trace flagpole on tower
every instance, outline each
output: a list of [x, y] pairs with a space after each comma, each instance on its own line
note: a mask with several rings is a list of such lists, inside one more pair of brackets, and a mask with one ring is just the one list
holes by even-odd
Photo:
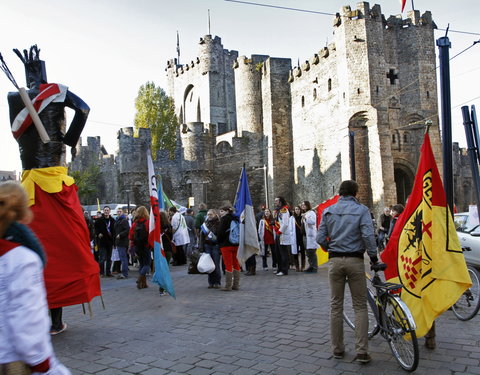
[[210, 18], [210, 9], [208, 9], [208, 35], [211, 35], [211, 31]]
[[179, 33], [177, 29], [177, 64], [180, 65], [180, 52], [179, 37]]

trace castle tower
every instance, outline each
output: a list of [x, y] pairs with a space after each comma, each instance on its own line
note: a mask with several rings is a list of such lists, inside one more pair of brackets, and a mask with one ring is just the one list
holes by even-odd
[[190, 62], [179, 66], [175, 58], [167, 62], [168, 95], [174, 98], [180, 123], [200, 122], [217, 124], [219, 133], [225, 133], [236, 129], [235, 95], [234, 88], [234, 78], [232, 66], [239, 53], [235, 51], [224, 50], [220, 38], [216, 36], [206, 35], [199, 41], [198, 57]]
[[268, 177], [270, 181], [268, 194], [270, 198], [270, 203], [278, 195], [284, 196], [291, 203], [293, 196], [293, 188], [292, 184], [293, 174], [293, 151], [291, 113], [291, 95], [288, 80], [288, 75], [291, 68], [291, 59], [273, 58], [269, 57], [263, 64], [262, 77], [263, 131], [267, 144], [265, 145], [268, 173]]
[[294, 147], [295, 199], [319, 196], [326, 199], [337, 189], [341, 180], [355, 178], [360, 186], [359, 197], [362, 202], [379, 212], [385, 204], [405, 203], [407, 193], [411, 190], [418, 160], [425, 120], [430, 119], [434, 123], [430, 131], [435, 154], [440, 155], [436, 94], [434, 24], [428, 11], [421, 18], [418, 11], [408, 13], [408, 19], [391, 17], [386, 21], [378, 4], [371, 8], [367, 2], [360, 2], [355, 10], [346, 5], [334, 18], [335, 41], [321, 50], [299, 67], [290, 72], [292, 96], [292, 128]]
[[146, 128], [138, 128], [138, 137], [134, 137], [134, 132], [132, 127], [126, 127], [118, 130], [118, 144], [119, 150], [117, 158], [118, 178], [117, 183], [119, 191], [118, 201], [126, 201], [126, 189], [131, 192], [130, 198], [132, 202], [136, 202], [144, 204], [150, 201], [149, 196], [149, 186], [144, 181], [148, 181], [147, 158], [147, 150], [151, 142], [151, 136], [150, 129]]
[[262, 98], [261, 83], [263, 62], [269, 57], [264, 55], [252, 55], [252, 57], [241, 56], [237, 58], [234, 64], [236, 109], [237, 117], [237, 133], [240, 137], [243, 131], [254, 133], [262, 133], [263, 129], [262, 118]]
[[212, 172], [214, 164], [213, 149], [215, 142], [215, 125], [211, 124], [207, 127], [202, 122], [192, 122], [184, 125], [181, 132], [182, 150], [182, 160], [181, 169], [184, 173], [183, 180], [183, 185], [191, 185], [191, 190], [186, 192], [189, 197], [194, 197], [194, 201], [196, 206], [200, 203], [206, 201], [208, 184], [212, 183]]

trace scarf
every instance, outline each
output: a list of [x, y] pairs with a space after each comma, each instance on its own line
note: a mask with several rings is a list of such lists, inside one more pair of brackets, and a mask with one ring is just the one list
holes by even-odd
[[17, 222], [13, 222], [8, 228], [5, 234], [4, 239], [13, 242], [18, 243], [28, 248], [37, 254], [41, 259], [44, 267], [46, 262], [46, 256], [42, 246], [40, 242], [33, 232], [25, 225], [21, 224]]

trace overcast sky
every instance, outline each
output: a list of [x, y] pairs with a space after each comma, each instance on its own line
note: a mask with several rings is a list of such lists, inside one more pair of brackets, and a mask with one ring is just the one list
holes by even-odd
[[[82, 137], [85, 144], [87, 136], [100, 136], [109, 153], [115, 153], [117, 132], [121, 127], [132, 126], [135, 113], [134, 102], [140, 86], [150, 80], [166, 89], [165, 69], [167, 60], [176, 57], [176, 31], [180, 34], [181, 61], [192, 61], [197, 55], [199, 38], [208, 33], [208, 8], [210, 12], [211, 34], [221, 36], [224, 48], [238, 51], [240, 55], [265, 54], [276, 57], [290, 57], [295, 65], [298, 59], [303, 62], [332, 40], [332, 16], [240, 4], [221, 0], [186, 0], [180, 1], [148, 0], [0, 0], [0, 50], [19, 84], [25, 86], [23, 65], [13, 52], [13, 48], [23, 49], [37, 43], [41, 50], [41, 58], [46, 61], [48, 81], [66, 85], [91, 107], [90, 116]], [[480, 108], [480, 43], [451, 61], [453, 128], [454, 140], [465, 146], [460, 106], [476, 104]], [[438, 27], [444, 30], [449, 22], [450, 29], [480, 33], [479, 23], [476, 19], [478, 0], [459, 0], [455, 2], [443, 0], [415, 0], [415, 8], [421, 11], [430, 10]], [[0, 77], [0, 170], [21, 170], [17, 144], [11, 134], [6, 93], [15, 89], [2, 73]], [[259, 1], [261, 3], [331, 13], [335, 13], [344, 5], [355, 7], [356, 2], [343, 0], [291, 0]], [[449, 36], [452, 44], [449, 56], [454, 56], [480, 39], [480, 35], [470, 35], [451, 32]], [[399, 0], [381, 0], [370, 4], [379, 3], [385, 16], [400, 14]], [[443, 36], [446, 31], [435, 31], [435, 38]], [[412, 8], [411, 1], [407, 0], [406, 12]]]

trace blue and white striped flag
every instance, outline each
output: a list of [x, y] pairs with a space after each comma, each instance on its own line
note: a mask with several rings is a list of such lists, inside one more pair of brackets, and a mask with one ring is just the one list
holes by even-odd
[[257, 228], [251, 196], [249, 190], [248, 181], [245, 168], [243, 166], [234, 204], [235, 210], [235, 215], [239, 217], [240, 227], [240, 232], [239, 245], [237, 254], [237, 258], [242, 265], [250, 256], [259, 252], [259, 245]]

